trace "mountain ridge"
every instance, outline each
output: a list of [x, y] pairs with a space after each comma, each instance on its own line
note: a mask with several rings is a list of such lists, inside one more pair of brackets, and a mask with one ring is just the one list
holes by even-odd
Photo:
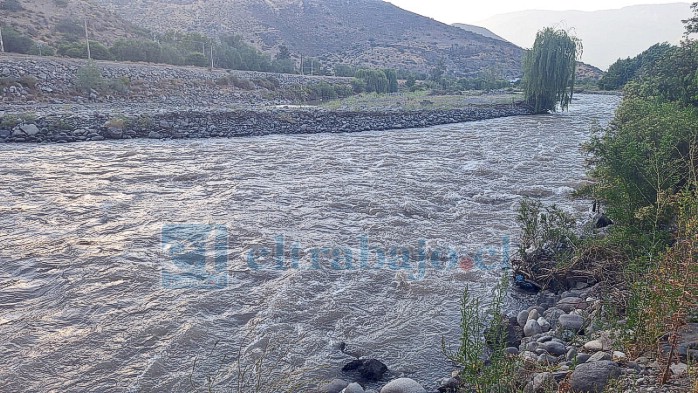
[[515, 45], [460, 29], [402, 9], [382, 0], [131, 0], [91, 0], [91, 2], [112, 11], [133, 24], [161, 33], [167, 30], [198, 31], [214, 37], [224, 34], [239, 34], [262, 50], [273, 53], [282, 45], [288, 47], [295, 56], [312, 56], [328, 62], [380, 68], [387, 67], [422, 72], [427, 72], [442, 61], [448, 70], [456, 76], [476, 76], [482, 71], [495, 68], [504, 77], [520, 77], [522, 50]]

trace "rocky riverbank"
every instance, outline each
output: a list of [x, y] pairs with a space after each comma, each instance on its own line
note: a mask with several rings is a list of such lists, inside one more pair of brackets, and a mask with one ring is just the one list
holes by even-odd
[[358, 132], [362, 131], [412, 128], [530, 114], [529, 107], [518, 105], [496, 105], [498, 106], [474, 107], [455, 110], [391, 111], [370, 111], [360, 112], [320, 110], [316, 109], [280, 108], [261, 110], [241, 110], [209, 109], [148, 112], [133, 111], [129, 112], [99, 111], [89, 111], [81, 113], [50, 113], [37, 115], [33, 113], [7, 113], [0, 116], [0, 142], [62, 142], [99, 141], [107, 139], [130, 139], [137, 138], [170, 139], [253, 136], [273, 134], [293, 134], [335, 132]]
[[[466, 102], [455, 109], [425, 107], [411, 110], [399, 107], [386, 108], [379, 106], [358, 110], [345, 108], [331, 109], [293, 104], [316, 84], [350, 88], [351, 78], [321, 77], [241, 71], [211, 70], [205, 68], [107, 62], [97, 62], [91, 65], [85, 60], [3, 55], [0, 59], [0, 100], [5, 106], [0, 112], [0, 142], [71, 142], [142, 138], [165, 139], [252, 136], [258, 135], [336, 132], [352, 132], [410, 128], [531, 114], [531, 110], [523, 105], [474, 104]], [[84, 74], [85, 67], [95, 67], [96, 75]], [[88, 82], [102, 87], [85, 89], [83, 85]]]

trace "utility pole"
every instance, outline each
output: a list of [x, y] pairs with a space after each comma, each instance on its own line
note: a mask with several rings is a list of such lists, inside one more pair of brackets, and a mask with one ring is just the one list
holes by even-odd
[[5, 52], [3, 39], [2, 36], [2, 28], [0, 25], [0, 53], [4, 53]]
[[89, 39], [87, 21], [87, 19], [85, 19], [84, 24], [86, 41], [87, 51], [88, 60], [91, 60], [91, 55]]

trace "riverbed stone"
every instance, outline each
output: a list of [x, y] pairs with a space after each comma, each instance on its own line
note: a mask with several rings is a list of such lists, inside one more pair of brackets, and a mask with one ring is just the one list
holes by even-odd
[[524, 330], [524, 335], [528, 337], [529, 337], [542, 333], [542, 331], [541, 327], [538, 323], [537, 320], [529, 319], [526, 323], [523, 330]]
[[554, 356], [559, 356], [563, 355], [567, 353], [567, 347], [563, 344], [557, 341], [549, 341], [542, 344], [541, 347], [550, 354]]
[[547, 332], [551, 330], [551, 324], [542, 316], [537, 319], [538, 324], [540, 325], [543, 332]]
[[610, 340], [603, 337], [593, 340], [588, 342], [584, 344], [583, 348], [588, 351], [593, 352], [603, 351], [610, 350], [611, 345]]
[[587, 361], [588, 362], [596, 362], [601, 361], [612, 360], [612, 356], [609, 354], [605, 352], [597, 352], [591, 356]]
[[531, 381], [526, 385], [524, 389], [524, 393], [544, 393], [548, 392], [557, 391], [558, 387], [558, 384], [554, 377], [552, 373], [548, 372], [541, 373], [536, 373]]
[[562, 299], [557, 303], [556, 307], [568, 313], [576, 309], [586, 309], [588, 305], [583, 298], [575, 297], [567, 297]]
[[24, 124], [19, 126], [22, 132], [28, 136], [33, 136], [37, 135], [40, 131], [38, 127], [34, 124]]
[[380, 391], [380, 393], [426, 393], [426, 390], [417, 382], [412, 379], [408, 378], [399, 378], [392, 381], [385, 385]]
[[529, 313], [527, 310], [523, 310], [517, 314], [517, 321], [519, 325], [519, 326], [523, 328], [528, 320]]
[[558, 322], [560, 328], [563, 329], [572, 331], [577, 332], [581, 331], [584, 325], [585, 321], [582, 317], [576, 314], [564, 314], [559, 317]]
[[611, 361], [599, 361], [597, 362], [589, 362], [578, 365], [572, 373], [569, 381], [570, 387], [570, 391], [574, 393], [601, 393], [611, 379], [616, 378], [621, 375], [621, 371], [617, 364]]
[[528, 314], [528, 319], [531, 320], [537, 320], [540, 316], [540, 314], [538, 310], [534, 308], [535, 309], [530, 310]]

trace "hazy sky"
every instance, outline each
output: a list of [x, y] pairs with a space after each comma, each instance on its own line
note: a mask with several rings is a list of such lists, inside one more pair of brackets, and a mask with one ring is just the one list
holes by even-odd
[[577, 1], [543, 0], [524, 1], [516, 0], [485, 0], [481, 2], [477, 1], [449, 0], [387, 0], [401, 8], [421, 14], [449, 24], [454, 23], [473, 23], [487, 18], [497, 14], [533, 9], [544, 10], [575, 10], [590, 11], [620, 8], [631, 5], [642, 4], [659, 4], [685, 2], [680, 0], [652, 0], [648, 1], [636, 0], [593, 0]]

